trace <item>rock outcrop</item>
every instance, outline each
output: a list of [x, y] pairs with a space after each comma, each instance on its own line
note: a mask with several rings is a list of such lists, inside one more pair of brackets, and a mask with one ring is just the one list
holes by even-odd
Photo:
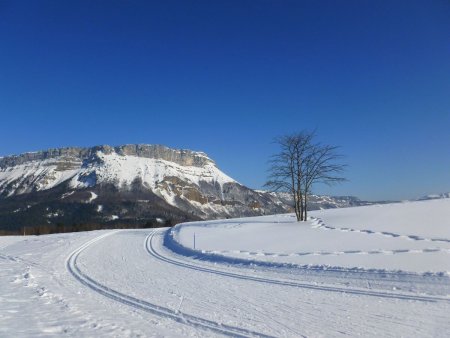
[[134, 156], [146, 158], [160, 159], [186, 166], [192, 166], [201, 167], [208, 163], [215, 163], [203, 153], [186, 150], [181, 150], [173, 149], [160, 145], [136, 144], [130, 144], [115, 147], [104, 145], [87, 148], [73, 147], [50, 149], [44, 151], [30, 152], [18, 155], [7, 156], [0, 159], [0, 168], [14, 167], [28, 162], [49, 160], [52, 159], [77, 159], [81, 161], [88, 159], [100, 152], [107, 155], [114, 153], [125, 156]]

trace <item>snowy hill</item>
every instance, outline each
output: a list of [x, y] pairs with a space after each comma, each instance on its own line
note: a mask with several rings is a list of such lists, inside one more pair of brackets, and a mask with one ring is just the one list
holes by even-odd
[[[316, 211], [310, 213], [311, 217], [308, 222], [297, 222], [293, 214], [246, 218], [223, 221], [195, 222], [180, 224], [171, 229], [167, 241], [176, 251], [189, 253], [204, 259], [257, 264], [261, 262], [278, 265], [313, 266], [320, 269], [328, 269], [332, 267], [352, 269], [372, 269], [421, 273], [442, 273], [450, 275], [450, 199], [431, 200]], [[193, 238], [195, 232], [196, 248], [193, 247]]]

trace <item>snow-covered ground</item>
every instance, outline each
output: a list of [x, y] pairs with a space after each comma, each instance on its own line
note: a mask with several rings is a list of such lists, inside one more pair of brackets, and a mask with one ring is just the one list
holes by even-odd
[[207, 222], [199, 222], [179, 225], [171, 230], [172, 235], [170, 239], [188, 249], [194, 249], [194, 236], [198, 256], [203, 254], [203, 258], [220, 259], [227, 257], [256, 261], [310, 265], [371, 269], [398, 270], [421, 273], [432, 272], [450, 273], [450, 199], [410, 202], [338, 209], [333, 209], [311, 212], [309, 222], [297, 223], [294, 215], [282, 215]]
[[[166, 229], [96, 231], [83, 233], [19, 237], [0, 237], [0, 336], [141, 336], [310, 336], [397, 336], [448, 337], [450, 330], [450, 282], [447, 273], [449, 226], [449, 200], [431, 201], [315, 212], [311, 222], [300, 225], [289, 215], [196, 223], [175, 227], [173, 234]], [[194, 231], [196, 236], [196, 250], [192, 250]], [[443, 255], [446, 260], [439, 261], [436, 255]], [[429, 252], [430, 247], [441, 250]], [[382, 257], [378, 261], [371, 257]]]

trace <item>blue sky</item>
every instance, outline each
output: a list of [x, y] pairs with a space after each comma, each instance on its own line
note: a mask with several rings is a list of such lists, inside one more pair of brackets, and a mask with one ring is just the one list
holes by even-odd
[[266, 179], [267, 159], [277, 149], [271, 142], [275, 136], [316, 127], [319, 141], [340, 146], [349, 166], [346, 175], [350, 182], [331, 188], [317, 186], [317, 193], [355, 195], [367, 199], [401, 199], [417, 197], [426, 193], [450, 191], [450, 3], [446, 0], [416, 1], [283, 1], [279, 0], [197, 1], [0, 1], [0, 156], [55, 147], [134, 143], [152, 143], [203, 151], [209, 154], [228, 175], [253, 188], [260, 188]]

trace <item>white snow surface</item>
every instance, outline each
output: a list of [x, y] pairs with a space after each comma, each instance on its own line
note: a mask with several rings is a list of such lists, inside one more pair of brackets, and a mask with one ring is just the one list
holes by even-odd
[[450, 273], [450, 199], [433, 200], [314, 211], [307, 222], [297, 222], [294, 214], [181, 224], [172, 229], [172, 238], [184, 247], [193, 249], [195, 232], [196, 250], [207, 256], [222, 256], [250, 260], [301, 265], [311, 265], [353, 268], [408, 271], [418, 273], [435, 272]]
[[[8, 185], [14, 182], [14, 184], [11, 188], [9, 195], [25, 193], [32, 191], [34, 187], [37, 191], [50, 189], [61, 183], [66, 181], [71, 178], [79, 172], [79, 169], [58, 170], [58, 159], [48, 159], [48, 160], [28, 162], [17, 166], [0, 169], [0, 191]], [[28, 181], [32, 181], [34, 185], [25, 184], [21, 184]], [[81, 163], [76, 162], [73, 164], [81, 166]]]
[[87, 203], [90, 203], [99, 197], [98, 196], [96, 193], [92, 192], [90, 192], [91, 196], [90, 197], [87, 201]]
[[[413, 255], [411, 259], [417, 261], [433, 252], [379, 254], [387, 263], [382, 270], [346, 269], [344, 263], [356, 256], [368, 258], [371, 254], [339, 254], [339, 267], [327, 269], [323, 266], [295, 264], [287, 265], [285, 261], [273, 262], [268, 252], [280, 254], [302, 251], [334, 250], [333, 244], [352, 251], [353, 246], [366, 251], [381, 245], [395, 249], [400, 242], [388, 242], [387, 232], [428, 237], [422, 240], [395, 237], [391, 238], [418, 245], [439, 235], [441, 240], [449, 234], [446, 229], [433, 230], [433, 225], [424, 230], [418, 225], [405, 228], [394, 219], [395, 210], [410, 213], [417, 209], [430, 210], [441, 214], [431, 219], [447, 222], [448, 204], [429, 201], [380, 207], [365, 207], [316, 212], [313, 220], [300, 226], [288, 215], [185, 224], [174, 229], [174, 238], [169, 229], [109, 230], [55, 235], [0, 237], [0, 337], [56, 336], [85, 337], [191, 336], [196, 337], [226, 336], [327, 337], [350, 336], [379, 337], [448, 337], [450, 330], [450, 284], [448, 275], [390, 271], [390, 258]], [[221, 253], [215, 257], [189, 247], [194, 229], [196, 236], [196, 248], [210, 249]], [[257, 254], [227, 253], [223, 250], [254, 250]], [[373, 210], [387, 208], [385, 218]], [[411, 215], [411, 220], [418, 222], [429, 218], [416, 218]], [[441, 246], [442, 242], [430, 242], [429, 245]], [[374, 233], [356, 231], [371, 229]], [[184, 248], [173, 239], [181, 240]], [[331, 258], [332, 254], [317, 257]]]

